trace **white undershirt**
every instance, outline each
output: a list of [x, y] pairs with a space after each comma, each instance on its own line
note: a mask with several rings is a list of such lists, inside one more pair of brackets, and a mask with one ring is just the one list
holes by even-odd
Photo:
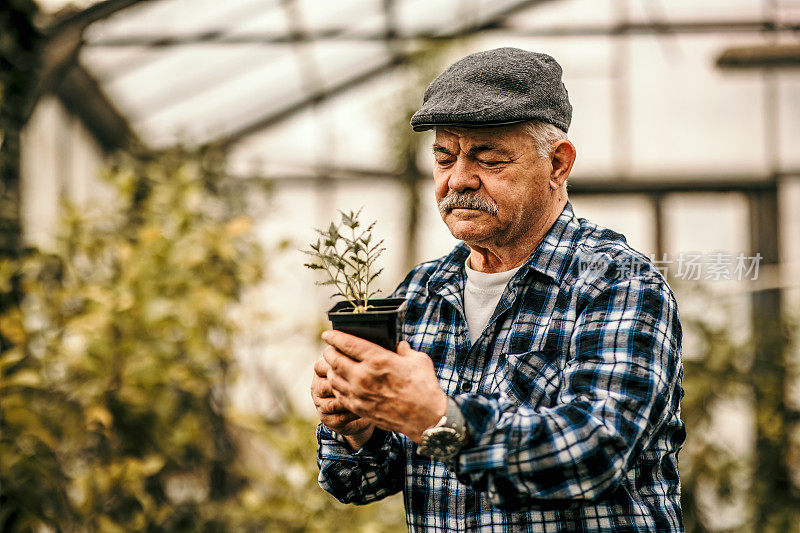
[[511, 279], [519, 269], [518, 267], [511, 270], [497, 273], [486, 273], [473, 270], [465, 263], [467, 277], [464, 294], [464, 310], [471, 343], [474, 344], [488, 324], [506, 287]]

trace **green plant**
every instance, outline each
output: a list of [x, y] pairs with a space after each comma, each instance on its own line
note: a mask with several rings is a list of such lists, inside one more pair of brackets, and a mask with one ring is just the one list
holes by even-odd
[[119, 532], [222, 532], [373, 533], [405, 530], [401, 502], [398, 498], [361, 508], [341, 505], [317, 486], [315, 423], [284, 404], [285, 393], [266, 379], [262, 390], [276, 407], [266, 416], [243, 413], [231, 402], [229, 390], [236, 383], [237, 351], [243, 340], [240, 328], [252, 318], [238, 303], [243, 294], [261, 281], [265, 258], [252, 231], [247, 211], [262, 211], [251, 188], [224, 175], [224, 158], [214, 150], [188, 153], [176, 149], [142, 161], [128, 157], [107, 174], [118, 196], [98, 212], [88, 207], [68, 210], [57, 247], [50, 251], [31, 250], [19, 258], [0, 258], [0, 295], [12, 291], [15, 277], [24, 291], [22, 302], [0, 313], [0, 333], [10, 343], [0, 354], [0, 531]]
[[225, 185], [214, 169], [215, 153], [193, 155], [174, 151], [143, 162], [127, 158], [107, 174], [119, 195], [105, 207], [67, 208], [58, 244], [50, 251], [31, 250], [18, 260], [3, 260], [0, 281], [4, 291], [13, 277], [19, 277], [25, 294], [21, 305], [0, 316], [0, 330], [16, 345], [0, 354], [2, 485], [1, 530], [41, 530], [45, 524], [62, 531], [179, 530], [194, 529], [219, 530], [220, 519], [203, 509], [229, 507], [252, 482], [239, 458], [226, 390], [232, 379], [234, 339], [238, 326], [228, 313], [245, 289], [261, 280], [262, 253], [249, 231], [250, 221], [237, 207], [243, 195], [222, 193]]
[[327, 230], [315, 229], [320, 237], [304, 253], [314, 258], [313, 262], [303, 265], [313, 270], [324, 270], [329, 277], [317, 284], [335, 287], [336, 291], [333, 296], [342, 296], [352, 305], [354, 313], [364, 313], [370, 308], [369, 299], [380, 291], [370, 291], [370, 285], [384, 269], [374, 270], [375, 261], [385, 249], [381, 247], [383, 240], [373, 243], [372, 238], [373, 222], [360, 232], [356, 230], [362, 226], [358, 219], [362, 210], [346, 213], [340, 211], [341, 219], [339, 224], [331, 223]]

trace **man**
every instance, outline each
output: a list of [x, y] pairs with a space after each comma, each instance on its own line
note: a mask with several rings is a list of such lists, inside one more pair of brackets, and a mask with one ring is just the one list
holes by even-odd
[[681, 330], [674, 296], [652, 263], [628, 246], [623, 236], [574, 216], [565, 187], [577, 152], [566, 136], [572, 112], [561, 78], [561, 68], [551, 57], [508, 47], [466, 56], [437, 77], [426, 91], [423, 106], [411, 119], [414, 130], [435, 129], [435, 193], [445, 225], [462, 243], [448, 256], [416, 267], [394, 293], [407, 299], [407, 309], [396, 354], [345, 333], [327, 330], [322, 337], [330, 345], [316, 364], [311, 392], [320, 417], [318, 458], [321, 486], [343, 502], [363, 504], [403, 490], [409, 531], [673, 532], [682, 530], [677, 455], [686, 435], [679, 415], [682, 369], [680, 358]]

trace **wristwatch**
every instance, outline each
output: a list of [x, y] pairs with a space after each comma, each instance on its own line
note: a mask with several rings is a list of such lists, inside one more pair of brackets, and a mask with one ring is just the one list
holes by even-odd
[[441, 461], [447, 461], [456, 456], [467, 440], [466, 424], [460, 409], [452, 397], [448, 397], [446, 413], [436, 425], [423, 431], [422, 436], [422, 441], [418, 448], [418, 453]]

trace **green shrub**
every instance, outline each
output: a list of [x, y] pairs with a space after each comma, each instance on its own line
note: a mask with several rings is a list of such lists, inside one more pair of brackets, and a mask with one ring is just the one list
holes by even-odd
[[356, 510], [336, 503], [316, 485], [314, 423], [287, 411], [269, 420], [237, 412], [228, 400], [228, 389], [235, 379], [234, 347], [238, 328], [232, 313], [242, 293], [262, 280], [263, 255], [250, 230], [251, 221], [245, 214], [253, 193], [223, 174], [224, 159], [210, 150], [195, 154], [175, 150], [143, 162], [128, 158], [107, 173], [118, 199], [99, 213], [67, 209], [62, 235], [53, 251], [32, 250], [19, 260], [3, 259], [0, 265], [0, 291], [19, 283], [25, 292], [22, 304], [0, 316], [0, 333], [14, 345], [0, 354], [0, 463], [0, 530], [120, 531], [389, 531], [392, 523], [404, 526], [397, 504]]

